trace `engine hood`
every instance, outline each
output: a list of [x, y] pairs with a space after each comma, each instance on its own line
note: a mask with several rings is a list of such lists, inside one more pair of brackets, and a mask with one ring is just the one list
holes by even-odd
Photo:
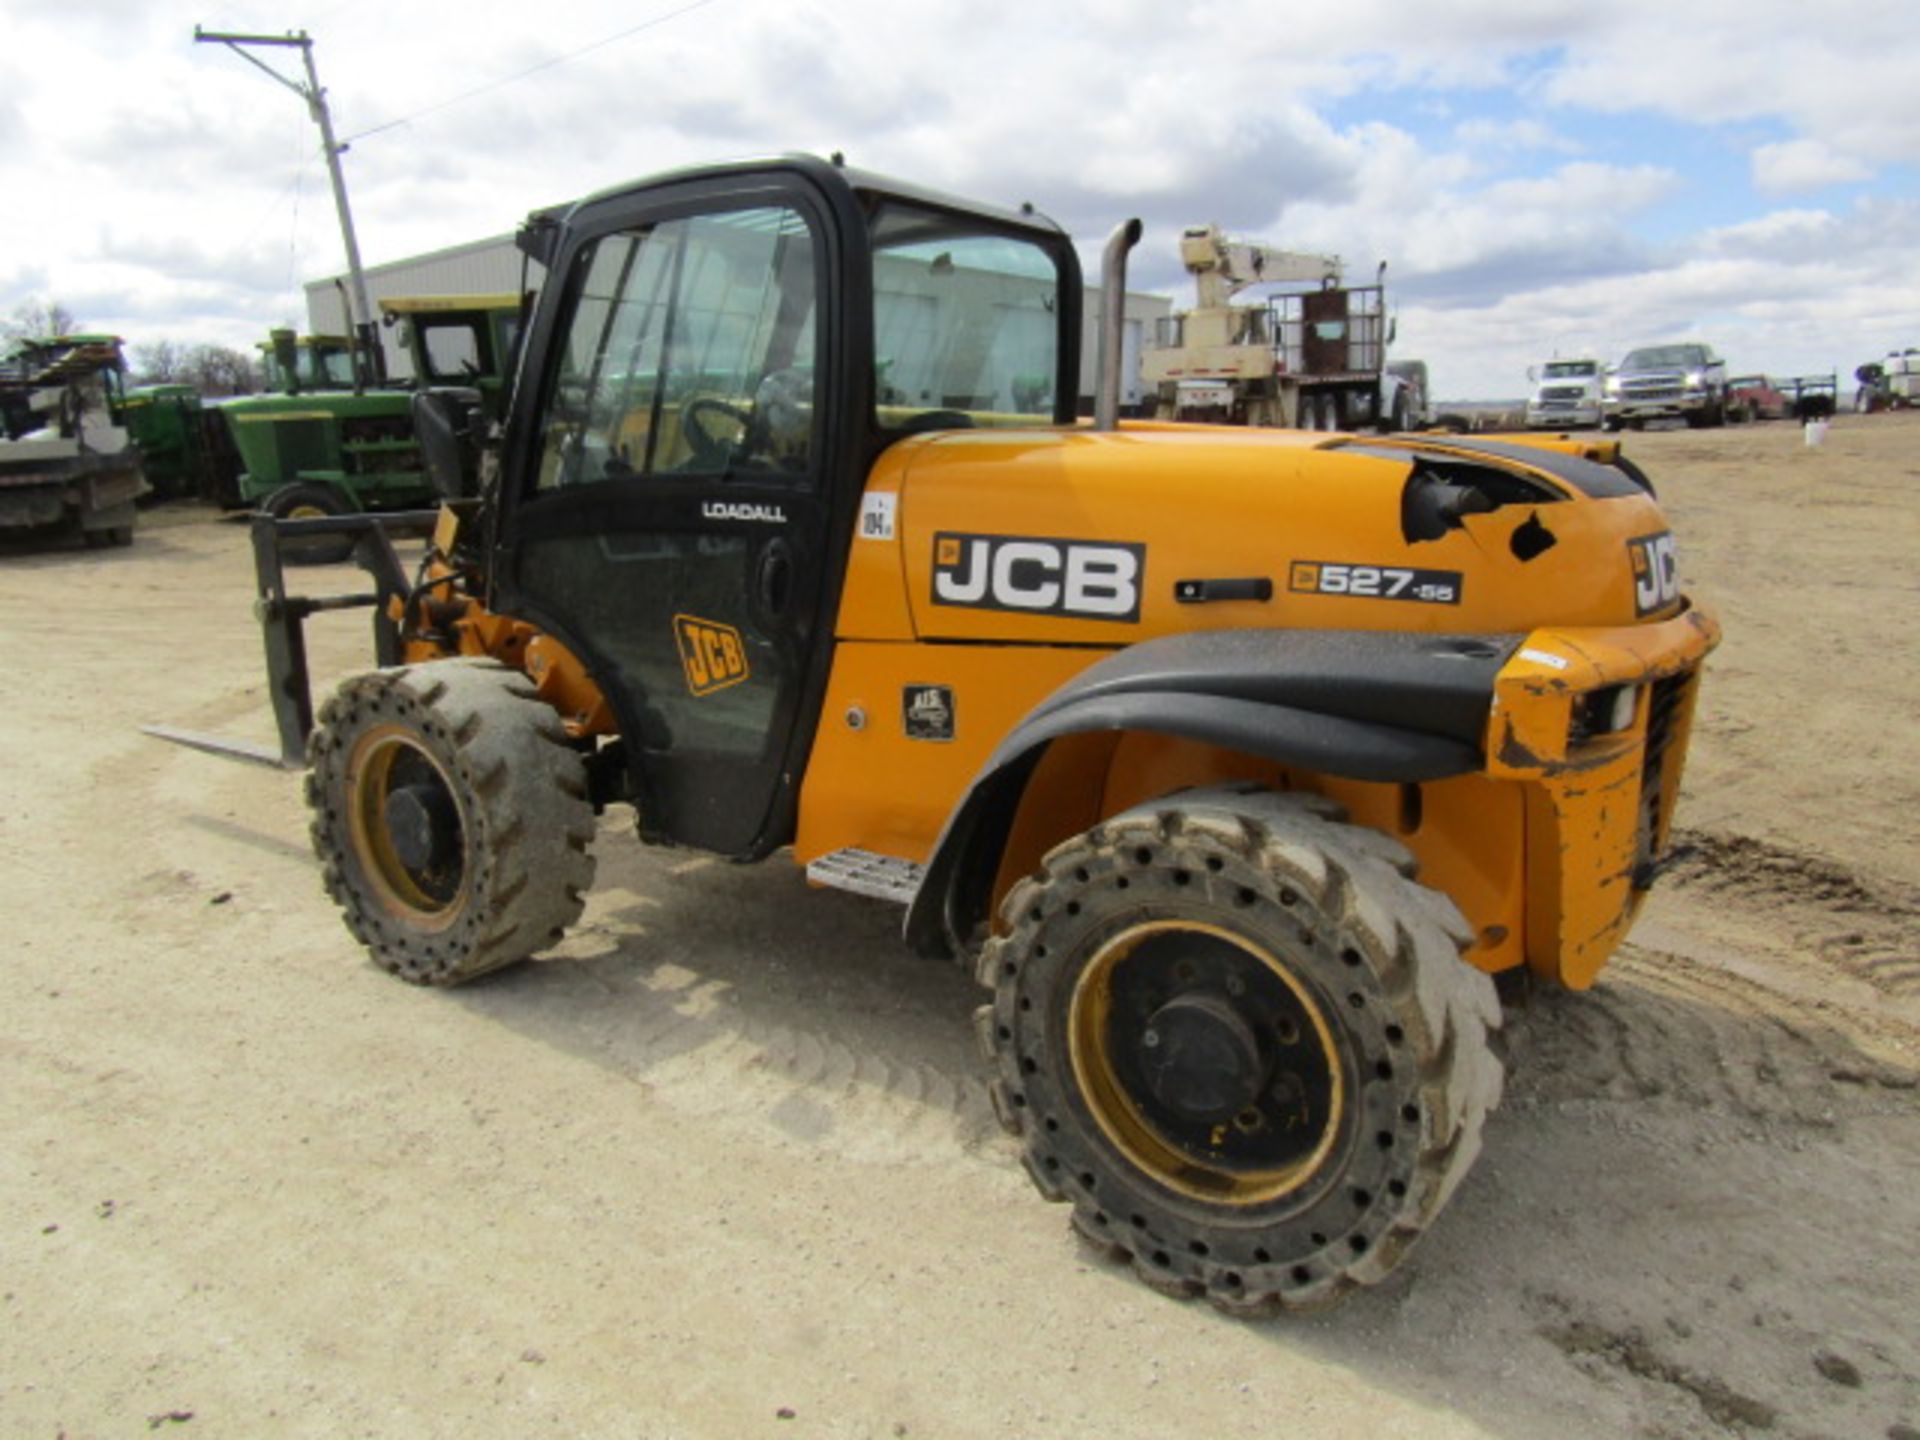
[[[1442, 436], [1378, 438], [1224, 427], [1129, 425], [1116, 430], [957, 431], [905, 441], [883, 454], [868, 487], [868, 506], [884, 503], [908, 628], [919, 638], [1120, 646], [1158, 635], [1214, 627], [1288, 627], [1488, 634], [1524, 632], [1542, 626], [1612, 626], [1668, 617], [1682, 609], [1666, 522], [1652, 497], [1623, 472], [1540, 441]], [[869, 569], [879, 556], [857, 544], [857, 569]]]

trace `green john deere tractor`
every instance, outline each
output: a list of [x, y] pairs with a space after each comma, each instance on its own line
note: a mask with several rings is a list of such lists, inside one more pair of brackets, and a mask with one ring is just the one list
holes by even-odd
[[[410, 418], [413, 383], [365, 384], [348, 338], [275, 330], [263, 348], [271, 393], [225, 401], [219, 406], [240, 459], [239, 483], [229, 501], [284, 520], [414, 508], [434, 500]], [[521, 303], [514, 294], [390, 298], [381, 302], [384, 318], [411, 359], [417, 384], [475, 388], [487, 413], [496, 411]], [[350, 547], [325, 536], [290, 558], [317, 564], [344, 559]]]

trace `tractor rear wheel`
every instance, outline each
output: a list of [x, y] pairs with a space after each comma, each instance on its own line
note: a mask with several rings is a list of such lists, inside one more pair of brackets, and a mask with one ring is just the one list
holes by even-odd
[[448, 987], [514, 963], [553, 943], [579, 915], [595, 868], [588, 848], [595, 830], [582, 763], [555, 714], [520, 673], [491, 661], [455, 658], [349, 678], [324, 706], [308, 746], [312, 843], [348, 929], [368, 948], [376, 964], [409, 982]]
[[1414, 882], [1412, 855], [1385, 835], [1342, 823], [1338, 807], [1317, 796], [1223, 789], [1180, 794], [1124, 812], [1049, 853], [1039, 874], [1013, 887], [1002, 912], [1006, 930], [982, 951], [978, 974], [996, 998], [979, 1012], [980, 1036], [998, 1071], [992, 1090], [1001, 1121], [1024, 1140], [1024, 1164], [1044, 1197], [1072, 1204], [1074, 1230], [1160, 1291], [1199, 1296], [1238, 1314], [1314, 1308], [1387, 1276], [1434, 1219], [1478, 1152], [1483, 1121], [1500, 1097], [1504, 1073], [1488, 1042], [1500, 1013], [1491, 979], [1459, 958], [1470, 932], [1451, 900]]

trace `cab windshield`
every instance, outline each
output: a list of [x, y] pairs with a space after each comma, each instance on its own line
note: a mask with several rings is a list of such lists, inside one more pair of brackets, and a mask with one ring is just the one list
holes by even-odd
[[302, 376], [306, 383], [317, 388], [351, 388], [354, 380], [351, 352], [343, 347], [310, 347], [302, 356], [306, 373]]
[[1701, 347], [1692, 345], [1670, 345], [1636, 350], [1630, 353], [1620, 367], [1624, 370], [1642, 370], [1699, 366], [1707, 363]]
[[1548, 363], [1544, 370], [1544, 378], [1555, 379], [1588, 378], [1597, 374], [1597, 363], [1592, 361], [1561, 361]]
[[309, 341], [299, 346], [296, 355], [297, 375], [290, 378], [278, 355], [263, 345], [263, 361], [270, 389], [284, 392], [294, 387], [289, 382], [296, 379], [299, 390], [352, 389], [354, 382], [351, 352], [342, 344], [322, 344]]
[[1060, 271], [1054, 255], [1033, 240], [989, 228], [982, 220], [889, 200], [877, 206], [872, 222], [877, 419], [882, 429], [897, 432], [999, 425], [1028, 425], [1055, 415], [1061, 350]]

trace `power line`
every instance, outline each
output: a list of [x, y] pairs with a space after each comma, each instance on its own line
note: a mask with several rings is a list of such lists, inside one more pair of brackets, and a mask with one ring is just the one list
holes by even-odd
[[545, 70], [553, 68], [714, 3], [716, 0], [693, 0], [690, 3], [570, 52], [397, 118], [349, 135], [341, 142], [342, 146], [400, 126], [467, 100], [489, 93]]

